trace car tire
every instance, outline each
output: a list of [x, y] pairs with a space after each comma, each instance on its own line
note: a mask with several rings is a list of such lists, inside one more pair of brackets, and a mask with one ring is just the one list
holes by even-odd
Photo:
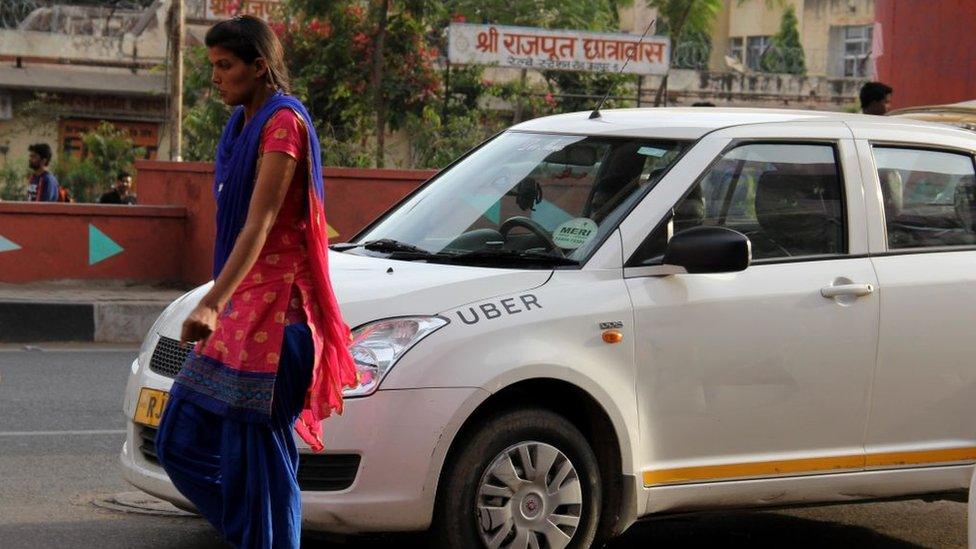
[[531, 408], [506, 411], [487, 418], [472, 432], [458, 442], [457, 450], [446, 464], [442, 475], [430, 538], [431, 544], [439, 548], [472, 549], [488, 547], [491, 540], [501, 541], [498, 547], [580, 548], [599, 547], [602, 540], [596, 540], [603, 501], [602, 481], [596, 456], [582, 433], [565, 418], [548, 410]]

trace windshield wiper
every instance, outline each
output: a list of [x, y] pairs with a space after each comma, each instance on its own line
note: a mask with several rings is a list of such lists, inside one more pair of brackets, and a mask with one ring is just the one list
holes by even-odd
[[452, 255], [448, 258], [444, 258], [443, 254], [437, 254], [436, 260], [445, 259], [452, 263], [456, 263], [470, 261], [475, 261], [482, 262], [486, 261], [509, 260], [514, 260], [519, 262], [542, 263], [553, 265], [579, 265], [579, 261], [574, 259], [534, 251], [500, 250], [479, 250]]
[[414, 260], [423, 260], [455, 264], [469, 262], [481, 263], [500, 262], [540, 263], [550, 265], [579, 265], [579, 260], [533, 251], [506, 250], [502, 249], [477, 250], [464, 252], [431, 252], [416, 246], [391, 239], [379, 239], [360, 243], [339, 243], [330, 245], [331, 250], [344, 251], [357, 248], [363, 248], [367, 250], [390, 254], [389, 259]]
[[338, 243], [330, 245], [330, 249], [341, 252], [361, 247], [368, 250], [387, 253], [404, 252], [425, 256], [434, 255], [433, 253], [413, 245], [391, 239], [384, 238], [360, 243]]

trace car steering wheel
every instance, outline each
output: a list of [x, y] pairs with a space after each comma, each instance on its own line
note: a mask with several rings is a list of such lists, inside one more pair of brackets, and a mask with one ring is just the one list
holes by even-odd
[[560, 247], [554, 241], [552, 237], [544, 227], [530, 218], [523, 216], [513, 216], [504, 221], [499, 227], [499, 232], [507, 239], [508, 233], [514, 228], [518, 226], [526, 229], [539, 238], [544, 242], [548, 249], [547, 251], [555, 251], [561, 257], [565, 257], [565, 255]]

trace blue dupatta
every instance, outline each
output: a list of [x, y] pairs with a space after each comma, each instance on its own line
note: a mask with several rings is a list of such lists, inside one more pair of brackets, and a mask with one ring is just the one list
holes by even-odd
[[276, 91], [245, 125], [244, 120], [244, 107], [236, 107], [222, 133], [217, 149], [214, 185], [213, 190], [217, 204], [216, 227], [216, 236], [214, 252], [213, 277], [218, 277], [232, 250], [237, 238], [245, 223], [256, 180], [256, 168], [263, 128], [269, 119], [282, 108], [290, 108], [301, 116], [308, 129], [310, 158], [310, 183], [320, 201], [325, 201], [321, 167], [320, 146], [309, 114], [302, 103], [292, 96]]

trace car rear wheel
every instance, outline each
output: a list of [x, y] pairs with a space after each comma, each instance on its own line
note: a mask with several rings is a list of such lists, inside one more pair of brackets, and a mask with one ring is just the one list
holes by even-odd
[[595, 545], [602, 500], [601, 478], [596, 457], [581, 432], [562, 416], [543, 409], [522, 409], [499, 414], [489, 419], [476, 431], [460, 442], [460, 450], [446, 466], [442, 479], [432, 532], [432, 542], [441, 547], [459, 548], [542, 549], [587, 548]]

